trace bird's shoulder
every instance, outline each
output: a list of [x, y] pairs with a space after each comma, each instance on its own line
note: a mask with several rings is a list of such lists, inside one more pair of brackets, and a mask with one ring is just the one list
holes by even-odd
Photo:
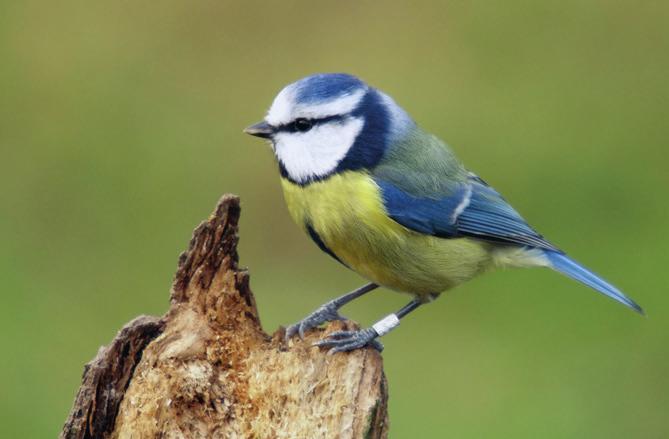
[[418, 133], [392, 146], [381, 164], [371, 174], [379, 188], [386, 211], [391, 218], [402, 225], [417, 232], [445, 238], [468, 236], [487, 241], [557, 250], [528, 224], [522, 217], [498, 192], [477, 175], [467, 170], [458, 160], [448, 146], [435, 137], [425, 133]]
[[395, 185], [408, 193], [413, 195], [441, 197], [452, 194], [462, 182], [466, 181], [468, 173], [454, 153], [448, 145], [435, 136], [422, 130], [417, 126], [402, 135], [388, 142], [383, 158], [371, 171], [372, 177]]

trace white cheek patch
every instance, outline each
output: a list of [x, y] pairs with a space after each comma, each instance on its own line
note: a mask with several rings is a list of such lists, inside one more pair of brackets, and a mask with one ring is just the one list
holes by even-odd
[[315, 126], [309, 131], [303, 133], [297, 132], [283, 132], [275, 135], [275, 154], [283, 165], [291, 179], [304, 184], [312, 178], [325, 176], [334, 171], [353, 145], [363, 126], [363, 120], [359, 118], [350, 118], [339, 122], [332, 122]]
[[338, 98], [328, 102], [308, 104], [309, 103], [297, 103], [297, 90], [292, 85], [285, 88], [278, 94], [269, 110], [265, 119], [270, 125], [279, 126], [290, 122], [297, 118], [317, 119], [335, 115], [341, 115], [350, 113], [356, 108], [366, 93], [366, 88], [358, 89], [352, 93], [343, 95]]

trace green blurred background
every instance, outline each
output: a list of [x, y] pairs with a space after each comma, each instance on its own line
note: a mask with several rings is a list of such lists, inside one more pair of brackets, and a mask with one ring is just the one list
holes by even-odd
[[[269, 331], [300, 318], [326, 300], [361, 284], [362, 279], [327, 258], [291, 223], [282, 200], [275, 164], [267, 146], [241, 133], [243, 127], [260, 119], [280, 87], [313, 72], [352, 72], [391, 94], [425, 127], [450, 143], [467, 165], [499, 189], [541, 231], [581, 261], [614, 282], [646, 308], [646, 319], [574, 282], [543, 269], [496, 272], [471, 282], [416, 313], [386, 339], [385, 364], [390, 384], [391, 437], [524, 438], [669, 438], [669, 332], [667, 282], [668, 211], [669, 2], [623, 0], [399, 2], [227, 2], [223, 1], [99, 2], [67, 0], [59, 2], [0, 1], [0, 274], [2, 293], [0, 376], [0, 438], [55, 437], [68, 413], [85, 363], [130, 319], [142, 313], [162, 314], [168, 306], [168, 293], [178, 254], [185, 248], [195, 225], [208, 216], [220, 194], [232, 191], [242, 197], [241, 263], [249, 267], [263, 323]], [[367, 324], [404, 304], [407, 297], [381, 290], [346, 308], [345, 314]]]

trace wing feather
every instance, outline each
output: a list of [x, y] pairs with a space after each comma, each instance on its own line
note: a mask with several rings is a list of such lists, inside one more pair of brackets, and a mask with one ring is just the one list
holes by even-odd
[[407, 193], [394, 184], [381, 180], [377, 180], [383, 197], [385, 207], [390, 217], [407, 228], [422, 233], [447, 238], [468, 236], [483, 240], [559, 251], [526, 223], [524, 219], [506, 202], [500, 194], [475, 175], [470, 173], [469, 178], [459, 184], [451, 195], [443, 197], [420, 197]]

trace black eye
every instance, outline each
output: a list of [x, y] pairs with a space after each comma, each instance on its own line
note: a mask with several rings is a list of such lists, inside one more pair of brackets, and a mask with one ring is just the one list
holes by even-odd
[[313, 126], [313, 122], [311, 120], [303, 118], [297, 118], [293, 123], [296, 131], [303, 132], [309, 131]]

